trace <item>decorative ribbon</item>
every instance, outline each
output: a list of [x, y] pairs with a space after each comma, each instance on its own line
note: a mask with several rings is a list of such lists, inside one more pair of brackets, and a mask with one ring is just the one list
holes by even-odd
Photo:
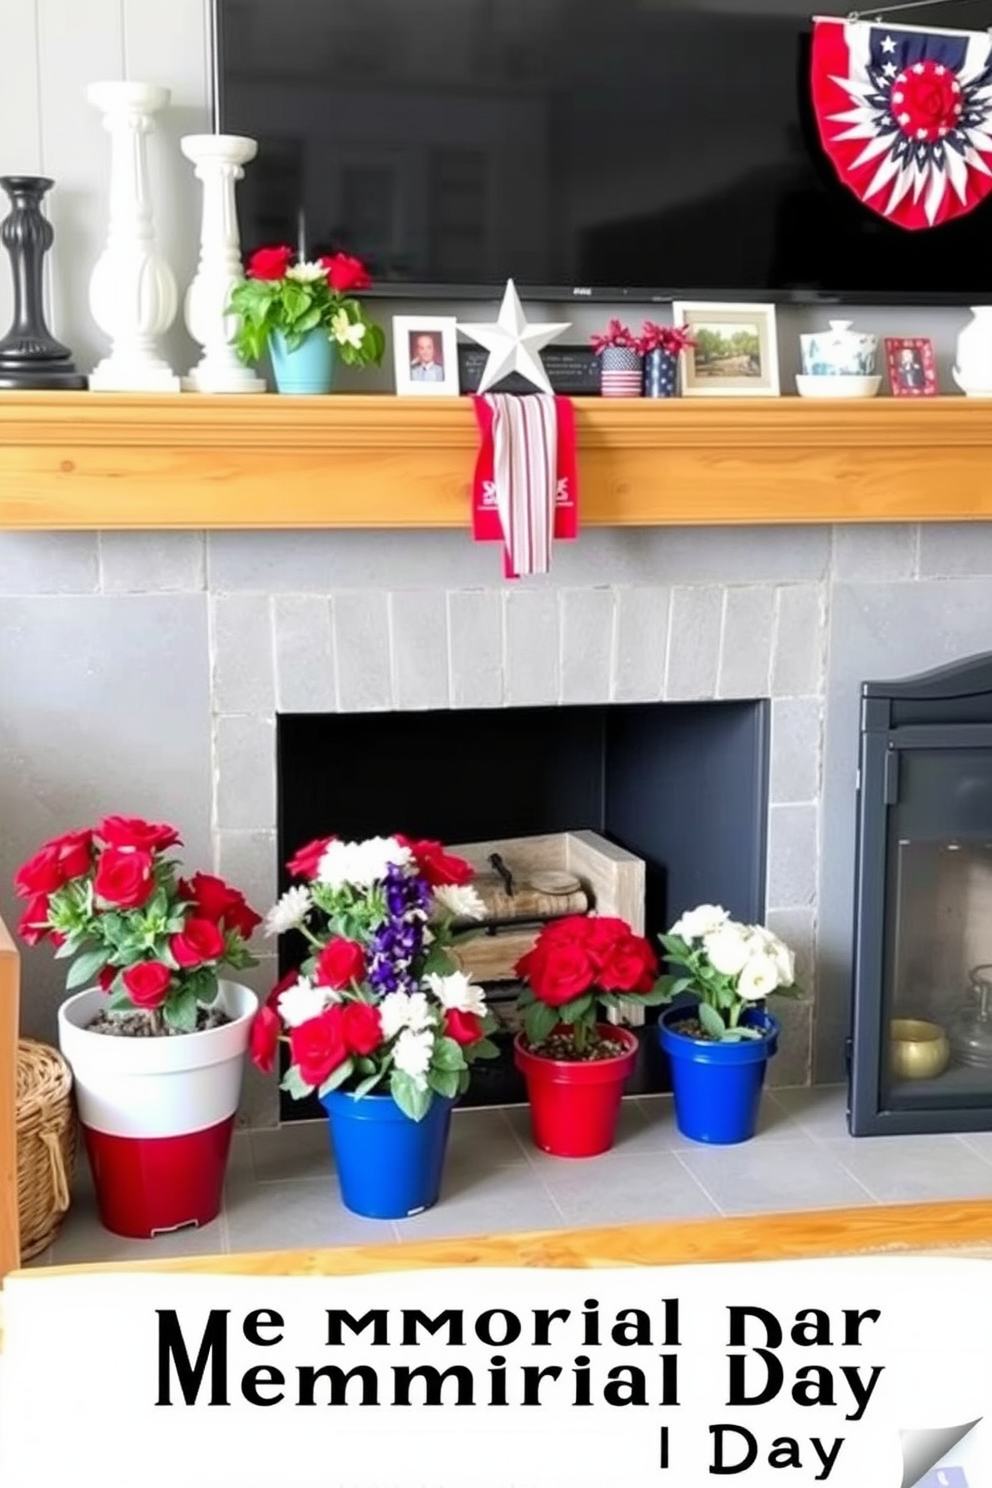
[[578, 531], [578, 504], [574, 412], [570, 399], [564, 397], [490, 393], [472, 398], [481, 437], [473, 490], [473, 533], [476, 541], [501, 541], [504, 549], [504, 574], [508, 579], [550, 572], [553, 539], [574, 540]]

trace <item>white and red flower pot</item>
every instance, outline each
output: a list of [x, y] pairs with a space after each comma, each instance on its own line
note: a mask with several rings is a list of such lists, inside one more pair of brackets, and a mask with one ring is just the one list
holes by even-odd
[[219, 1003], [232, 1021], [219, 1027], [189, 1034], [141, 1038], [88, 1032], [88, 1025], [105, 1005], [105, 995], [96, 988], [74, 995], [59, 1008], [59, 1046], [72, 1071], [77, 1107], [93, 1178], [101, 1222], [111, 1232], [130, 1238], [146, 1238], [185, 1227], [206, 1225], [218, 1216], [251, 1026], [257, 1007], [256, 995], [240, 984], [221, 981]]

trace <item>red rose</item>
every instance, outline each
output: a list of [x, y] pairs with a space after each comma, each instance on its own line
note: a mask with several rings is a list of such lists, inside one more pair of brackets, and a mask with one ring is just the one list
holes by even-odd
[[86, 830], [64, 834], [48, 845], [57, 849], [63, 877], [66, 882], [85, 875], [90, 871], [92, 864], [92, 833]]
[[247, 277], [259, 280], [275, 281], [283, 278], [294, 256], [294, 251], [290, 247], [281, 246], [258, 249], [251, 257], [246, 270]]
[[105, 966], [98, 974], [97, 981], [101, 991], [105, 993], [109, 993], [117, 977], [118, 971], [117, 967]]
[[278, 1013], [278, 1000], [283, 992], [296, 985], [300, 978], [299, 970], [291, 970], [278, 981], [268, 995], [265, 1005]]
[[148, 850], [125, 850], [115, 847], [107, 847], [100, 856], [94, 881], [94, 891], [97, 898], [119, 909], [138, 909], [146, 903], [154, 890], [153, 860]]
[[342, 1008], [337, 1004], [316, 1017], [291, 1030], [289, 1037], [292, 1062], [298, 1066], [301, 1080], [307, 1085], [313, 1087], [320, 1086], [349, 1057], [344, 1038]]
[[460, 1045], [467, 1046], [474, 1044], [484, 1037], [484, 1030], [480, 1019], [477, 1014], [449, 1008], [446, 1013], [445, 1022], [445, 1034]]
[[584, 995], [595, 984], [595, 967], [583, 946], [567, 944], [555, 945], [536, 946], [517, 963], [516, 970], [529, 984], [538, 999], [552, 1007], [559, 1007]]
[[378, 1009], [365, 1003], [357, 1002], [349, 1002], [342, 1007], [342, 1033], [349, 1054], [365, 1057], [372, 1054], [382, 1041], [382, 1030]]
[[323, 256], [319, 261], [326, 271], [331, 288], [338, 294], [345, 294], [369, 288], [371, 284], [371, 279], [365, 267], [359, 259], [342, 253], [331, 256]]
[[590, 918], [580, 915], [573, 915], [551, 922], [542, 929], [537, 944], [543, 948], [554, 945], [580, 945], [587, 948], [590, 944]]
[[169, 968], [159, 961], [148, 961], [135, 964], [123, 971], [122, 978], [126, 990], [131, 1001], [136, 1007], [148, 1010], [158, 1009], [164, 1001], [169, 989], [172, 974]]
[[179, 966], [184, 969], [192, 969], [219, 958], [224, 950], [224, 936], [217, 924], [205, 918], [188, 918], [182, 931], [170, 937], [170, 950]]
[[651, 944], [644, 938], [629, 932], [613, 944], [598, 974], [598, 985], [605, 991], [632, 992], [648, 992], [654, 984], [658, 970], [657, 958]]
[[104, 819], [96, 829], [96, 834], [106, 846], [122, 850], [132, 850], [150, 853], [161, 851], [180, 844], [181, 840], [177, 830], [168, 824], [149, 823], [139, 818], [128, 818], [121, 816], [111, 816]]
[[396, 840], [402, 845], [409, 848], [415, 860], [418, 873], [431, 887], [468, 885], [476, 877], [476, 870], [465, 860], [446, 852], [441, 843], [430, 840], [413, 840], [398, 836]]
[[297, 851], [287, 865], [289, 871], [293, 876], [312, 880], [316, 878], [320, 862], [328, 846], [337, 839], [332, 836], [312, 841]]
[[233, 902], [225, 914], [224, 921], [225, 926], [228, 930], [238, 933], [245, 941], [249, 941], [262, 920], [262, 917], [249, 907], [243, 896], [238, 895], [237, 902]]
[[49, 934], [48, 922], [49, 902], [46, 895], [37, 895], [26, 907], [17, 927], [17, 935], [29, 946], [35, 946], [41, 943]]
[[178, 886], [179, 894], [183, 899], [192, 901], [196, 909], [198, 918], [206, 919], [240, 934], [247, 941], [261, 922], [261, 917], [248, 906], [243, 895], [218, 877], [197, 872], [189, 883], [182, 879]]
[[319, 953], [313, 978], [317, 985], [338, 989], [348, 988], [353, 982], [361, 982], [365, 975], [366, 966], [364, 948], [359, 944], [343, 938], [336, 938], [328, 943]]
[[49, 895], [61, 887], [64, 882], [58, 850], [54, 845], [45, 845], [17, 870], [14, 879], [15, 890], [20, 898], [33, 898], [40, 895]]
[[273, 1067], [278, 1046], [280, 1030], [280, 1020], [273, 1008], [266, 1004], [259, 1008], [253, 1020], [250, 1033], [249, 1048], [251, 1060], [262, 1073], [269, 1074]]

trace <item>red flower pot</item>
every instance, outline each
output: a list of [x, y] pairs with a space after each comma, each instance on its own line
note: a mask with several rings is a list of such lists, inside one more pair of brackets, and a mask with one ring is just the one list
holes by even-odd
[[634, 1033], [612, 1025], [599, 1025], [598, 1035], [625, 1044], [626, 1052], [613, 1058], [584, 1062], [559, 1061], [537, 1055], [525, 1047], [524, 1035], [518, 1034], [514, 1042], [515, 1065], [524, 1076], [527, 1085], [534, 1145], [552, 1156], [576, 1158], [598, 1156], [613, 1146], [624, 1086], [634, 1067], [639, 1043]]

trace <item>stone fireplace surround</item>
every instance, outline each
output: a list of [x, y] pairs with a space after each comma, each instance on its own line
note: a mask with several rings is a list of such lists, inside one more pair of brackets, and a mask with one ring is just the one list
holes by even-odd
[[[9, 882], [16, 864], [44, 837], [117, 810], [173, 820], [184, 831], [188, 863], [228, 875], [264, 911], [276, 891], [275, 719], [278, 712], [373, 711], [763, 697], [772, 698], [767, 918], [798, 949], [805, 999], [780, 1006], [786, 1032], [771, 1077], [782, 1086], [843, 1079], [851, 932], [858, 685], [862, 679], [905, 675], [992, 647], [992, 535], [986, 525], [876, 526], [593, 530], [557, 549], [551, 578], [502, 582], [498, 549], [457, 532], [0, 533], [0, 913], [16, 918]], [[25, 956], [23, 1033], [52, 1040], [62, 983], [49, 951], [41, 947]], [[241, 1120], [257, 1127], [278, 1121], [275, 1083], [251, 1075]], [[263, 991], [274, 977], [274, 945], [263, 943], [264, 960], [251, 979]]]

